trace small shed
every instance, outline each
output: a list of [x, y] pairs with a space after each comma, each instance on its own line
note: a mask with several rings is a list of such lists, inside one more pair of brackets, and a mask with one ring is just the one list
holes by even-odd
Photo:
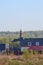
[[0, 52], [5, 51], [5, 44], [0, 44]]

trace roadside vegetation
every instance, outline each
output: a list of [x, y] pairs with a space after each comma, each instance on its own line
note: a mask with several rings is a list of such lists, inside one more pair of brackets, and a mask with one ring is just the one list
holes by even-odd
[[[43, 65], [43, 52], [42, 54], [38, 54], [36, 50], [35, 52], [34, 50], [35, 54], [33, 54], [33, 50], [29, 50], [25, 49], [23, 53], [23, 55], [18, 56], [20, 55], [17, 56], [13, 54], [11, 55], [6, 56], [5, 54], [6, 57], [4, 57], [0, 58], [0, 65]], [[3, 56], [2, 54], [1, 56]]]

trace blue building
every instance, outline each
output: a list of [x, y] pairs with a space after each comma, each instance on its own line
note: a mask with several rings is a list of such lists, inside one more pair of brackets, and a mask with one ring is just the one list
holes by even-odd
[[1, 44], [0, 45], [0, 52], [3, 52], [1, 53], [6, 52], [7, 49], [9, 52], [10, 46], [9, 48], [9, 44], [3, 44], [5, 43]]
[[20, 31], [20, 38], [12, 40], [14, 41], [12, 42], [18, 42], [16, 41], [20, 42], [21, 51], [22, 53], [25, 48], [35, 50], [42, 51], [43, 49], [43, 38], [25, 38], [24, 40], [22, 33], [22, 31]]

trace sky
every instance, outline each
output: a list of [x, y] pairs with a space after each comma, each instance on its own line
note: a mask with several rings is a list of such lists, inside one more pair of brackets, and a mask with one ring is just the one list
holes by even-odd
[[21, 29], [24, 31], [32, 31], [39, 30], [43, 30], [43, 0], [0, 0], [0, 31], [19, 31]]

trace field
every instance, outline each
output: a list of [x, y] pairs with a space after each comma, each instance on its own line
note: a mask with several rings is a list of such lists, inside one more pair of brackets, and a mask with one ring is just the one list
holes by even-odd
[[37, 54], [27, 58], [24, 58], [23, 55], [17, 56], [12, 54], [7, 56], [8, 55], [1, 55], [0, 53], [0, 65], [43, 65], [43, 54]]

